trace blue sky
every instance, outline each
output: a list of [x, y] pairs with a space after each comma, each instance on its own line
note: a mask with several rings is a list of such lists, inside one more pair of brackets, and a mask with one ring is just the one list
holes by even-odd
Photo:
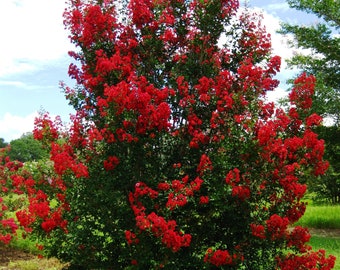
[[[68, 66], [71, 60], [66, 53], [73, 48], [67, 37], [68, 33], [64, 28], [62, 14], [65, 7], [64, 0], [0, 0], [0, 34], [1, 38], [0, 47], [0, 136], [7, 142], [20, 137], [23, 133], [32, 131], [34, 118], [41, 109], [50, 112], [52, 116], [59, 115], [66, 123], [69, 119], [69, 114], [74, 112], [65, 99], [59, 87], [59, 82], [64, 80], [69, 86], [73, 85], [67, 74]], [[275, 33], [279, 26], [280, 20], [297, 23], [312, 23], [316, 21], [315, 17], [289, 9], [288, 5], [283, 0], [248, 0], [249, 5], [257, 10], [262, 10], [264, 14], [264, 23], [271, 34], [274, 52], [284, 58], [290, 57], [294, 51], [286, 46], [283, 38]], [[286, 70], [283, 63], [283, 69], [278, 77], [282, 82], [291, 77], [294, 72]], [[272, 99], [284, 95], [286, 86], [282, 83], [276, 91], [270, 95]]]

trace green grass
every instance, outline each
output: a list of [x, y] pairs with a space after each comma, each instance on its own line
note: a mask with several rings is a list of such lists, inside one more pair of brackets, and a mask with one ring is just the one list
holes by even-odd
[[333, 237], [319, 236], [315, 235], [311, 237], [310, 244], [313, 248], [313, 250], [317, 250], [322, 249], [326, 250], [326, 255], [332, 255], [336, 257], [336, 261], [335, 265], [334, 270], [340, 270], [340, 236], [338, 237]]
[[328, 229], [340, 229], [340, 205], [324, 205], [320, 206], [312, 205], [307, 205], [306, 211], [304, 215], [295, 225], [299, 225], [305, 227], [311, 228]]

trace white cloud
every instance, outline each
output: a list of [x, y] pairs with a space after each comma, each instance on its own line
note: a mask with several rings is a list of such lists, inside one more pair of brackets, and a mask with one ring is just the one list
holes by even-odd
[[21, 116], [13, 115], [9, 113], [7, 113], [1, 118], [0, 119], [0, 138], [4, 138], [6, 142], [9, 142], [14, 139], [20, 138], [24, 133], [28, 132], [32, 132], [34, 127], [34, 119], [38, 116], [38, 112], [35, 112], [25, 116]]
[[288, 94], [286, 90], [280, 87], [278, 87], [273, 91], [268, 91], [267, 93], [267, 97], [268, 101], [275, 102], [276, 102], [283, 98], [287, 97], [287, 93]]
[[277, 10], [281, 12], [284, 11], [288, 11], [290, 9], [288, 3], [284, 2], [280, 2], [280, 3], [269, 4], [263, 7], [267, 10], [269, 10], [273, 11], [274, 14], [276, 10]]
[[58, 0], [0, 0], [0, 34], [1, 38], [0, 49], [0, 77], [20, 72], [25, 72], [35, 70], [41, 65], [60, 58], [65, 55], [71, 47], [67, 37], [67, 32], [64, 28], [62, 14], [66, 6], [64, 1]]
[[45, 91], [49, 89], [54, 89], [59, 86], [58, 85], [40, 84], [35, 84], [28, 81], [26, 82], [27, 81], [3, 80], [0, 79], [0, 91], [4, 90], [6, 89], [2, 89], [1, 86], [8, 87], [15, 87], [20, 89], [31, 90], [35, 91], [36, 92], [40, 90], [44, 90]]

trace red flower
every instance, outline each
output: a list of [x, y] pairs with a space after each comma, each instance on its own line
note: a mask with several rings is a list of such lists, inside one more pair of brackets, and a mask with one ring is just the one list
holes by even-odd
[[21, 210], [16, 212], [16, 216], [21, 226], [25, 227], [23, 228], [28, 228], [35, 220], [35, 216], [34, 218], [31, 214], [24, 210]]
[[306, 125], [307, 127], [318, 126], [320, 125], [323, 119], [322, 117], [314, 113], [313, 114], [309, 116], [306, 120]]
[[209, 202], [209, 197], [207, 196], [201, 196], [200, 199], [199, 203], [202, 204], [208, 204]]
[[213, 168], [212, 163], [209, 157], [205, 154], [204, 153], [201, 157], [200, 162], [197, 168], [197, 172], [201, 175], [206, 171], [211, 171]]
[[208, 249], [205, 255], [204, 260], [206, 262], [208, 262], [218, 267], [225, 265], [231, 265], [233, 262], [233, 258], [227, 250], [218, 250], [214, 251], [210, 248], [211, 249]]
[[186, 205], [188, 201], [187, 200], [187, 196], [183, 194], [174, 195], [174, 193], [170, 193], [168, 197], [168, 200], [166, 204], [166, 207], [170, 209], [170, 210], [174, 210], [176, 207], [180, 207]]
[[8, 244], [11, 242], [12, 237], [9, 233], [5, 235], [2, 235], [0, 232], [0, 242], [2, 242], [7, 245]]
[[283, 218], [276, 214], [273, 214], [266, 222], [268, 231], [271, 235], [271, 239], [273, 240], [281, 238], [285, 236], [287, 232], [286, 231], [289, 221], [287, 217], [285, 217]]
[[184, 185], [181, 181], [177, 180], [173, 180], [171, 186], [174, 191], [177, 192], [182, 191], [180, 190], [184, 188]]
[[41, 223], [41, 227], [42, 227], [44, 231], [48, 233], [52, 231], [57, 225], [56, 221], [52, 219], [49, 219], [45, 220], [45, 221]]
[[317, 269], [330, 270], [334, 268], [336, 257], [335, 257], [331, 255], [327, 258], [326, 258], [324, 250], [320, 250], [316, 252], [307, 252], [300, 256], [293, 254], [289, 254], [284, 258], [278, 258], [278, 267], [283, 270], [309, 269]]
[[250, 225], [252, 233], [252, 235], [261, 239], [265, 239], [266, 238], [265, 231], [265, 227], [263, 225], [251, 224]]
[[139, 239], [137, 238], [136, 234], [135, 234], [132, 232], [128, 230], [125, 231], [125, 236], [127, 241], [129, 245], [133, 244], [137, 244], [139, 243]]
[[203, 182], [203, 180], [201, 178], [197, 177], [194, 181], [190, 182], [190, 185], [194, 191], [199, 191]]
[[50, 211], [49, 203], [46, 201], [42, 202], [34, 203], [36, 202], [34, 202], [30, 204], [29, 208], [31, 213], [35, 213], [38, 217], [43, 218], [47, 217]]
[[233, 197], [237, 197], [242, 201], [243, 201], [249, 198], [251, 193], [250, 190], [251, 189], [247, 186], [234, 186], [232, 189], [232, 195]]
[[164, 183], [159, 183], [158, 185], [158, 189], [161, 190], [165, 191], [170, 189], [170, 185], [168, 183], [162, 182]]
[[104, 161], [104, 164], [103, 164], [106, 171], [110, 171], [114, 170], [114, 169], [119, 163], [119, 159], [115, 156], [109, 156], [107, 160]]
[[232, 186], [240, 182], [240, 173], [239, 169], [235, 168], [233, 170], [229, 171], [227, 175], [225, 180], [228, 185], [232, 185]]
[[303, 253], [310, 249], [310, 247], [305, 244], [308, 243], [311, 237], [310, 232], [309, 234], [308, 229], [300, 227], [301, 226], [296, 226], [289, 234], [287, 238], [288, 238], [288, 246], [294, 246], [298, 248], [301, 253]]
[[129, 7], [132, 12], [132, 19], [134, 24], [139, 28], [141, 28], [146, 25], [152, 22], [153, 19], [152, 4], [153, 1], [147, 0], [132, 0], [134, 1], [130, 1]]
[[294, 82], [294, 86], [290, 94], [289, 93], [289, 98], [292, 104], [294, 104], [299, 108], [304, 109], [302, 110], [307, 110], [311, 107], [312, 103], [312, 96], [314, 93], [315, 82], [316, 80], [314, 76], [307, 76], [306, 73], [302, 73]]

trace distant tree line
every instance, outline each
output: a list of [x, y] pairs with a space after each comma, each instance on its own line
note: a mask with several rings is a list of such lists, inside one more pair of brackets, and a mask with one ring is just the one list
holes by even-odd
[[20, 138], [12, 140], [10, 143], [5, 142], [4, 138], [0, 138], [0, 148], [4, 148], [8, 147], [7, 151], [6, 149], [7, 154], [11, 160], [17, 160], [21, 162], [36, 161], [48, 157], [49, 153], [47, 149], [44, 149], [40, 141], [35, 140], [32, 133], [24, 133]]

